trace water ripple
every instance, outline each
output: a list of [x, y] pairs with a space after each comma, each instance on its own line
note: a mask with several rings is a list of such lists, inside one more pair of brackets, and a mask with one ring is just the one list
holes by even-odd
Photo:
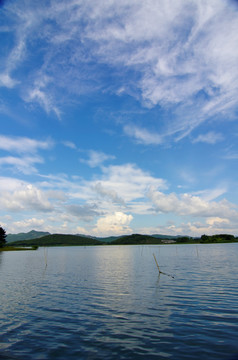
[[[53, 359], [118, 359], [175, 359], [190, 359], [229, 360], [235, 357], [238, 352], [237, 344], [238, 322], [237, 286], [238, 254], [237, 244], [223, 245], [198, 246], [198, 252], [193, 246], [149, 246], [139, 247], [135, 246], [75, 248], [49, 248], [48, 253], [48, 265], [45, 270], [43, 249], [34, 252], [11, 254], [4, 253], [5, 258], [1, 267], [1, 308], [0, 312], [1, 328], [0, 359], [36, 360]], [[155, 252], [162, 269], [169, 274], [175, 275], [175, 279], [165, 276], [159, 275], [152, 256]]]

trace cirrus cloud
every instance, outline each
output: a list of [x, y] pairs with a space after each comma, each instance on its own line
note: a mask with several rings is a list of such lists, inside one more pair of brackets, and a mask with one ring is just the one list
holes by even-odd
[[[142, 104], [151, 107], [159, 106], [173, 111], [176, 116], [172, 119], [167, 119], [167, 126], [164, 130], [163, 136], [172, 137], [178, 141], [189, 134], [202, 123], [215, 116], [219, 118], [221, 113], [231, 117], [237, 106], [238, 84], [238, 54], [237, 45], [238, 37], [237, 8], [231, 1], [213, 0], [206, 2], [199, 0], [183, 0], [176, 3], [170, 0], [149, 0], [145, 2], [124, 0], [119, 2], [115, 0], [108, 2], [91, 0], [86, 3], [82, 0], [65, 2], [53, 0], [50, 4], [40, 3], [36, 6], [28, 2], [20, 5], [16, 3], [6, 3], [4, 15], [10, 18], [13, 25], [9, 30], [16, 39], [11, 50], [4, 55], [2, 61], [5, 66], [1, 76], [3, 86], [12, 87], [18, 82], [21, 93], [27, 102], [37, 102], [48, 113], [53, 112], [60, 118], [60, 102], [74, 96], [78, 99], [81, 95], [96, 91], [113, 91], [118, 95], [120, 89], [140, 100]], [[30, 66], [23, 79], [18, 72], [14, 73], [22, 64], [29, 54], [38, 58], [34, 66]], [[160, 136], [144, 135], [135, 128], [134, 133], [138, 140], [145, 142], [160, 143]], [[106, 77], [109, 67], [114, 81], [114, 85], [109, 84]], [[33, 43], [37, 43], [37, 48], [31, 49]], [[125, 128], [130, 137], [132, 130]], [[126, 75], [134, 73], [131, 79]]]

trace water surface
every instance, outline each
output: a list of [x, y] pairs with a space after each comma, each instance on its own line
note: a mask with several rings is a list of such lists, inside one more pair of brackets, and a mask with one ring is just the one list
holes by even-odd
[[[1, 288], [0, 301], [0, 359], [118, 359], [238, 359], [238, 291], [237, 286], [238, 274], [238, 244], [208, 244], [204, 245], [116, 246], [42, 248], [36, 251], [10, 252], [0, 253], [0, 284]], [[154, 252], [162, 271], [174, 277], [159, 274], [153, 258]]]

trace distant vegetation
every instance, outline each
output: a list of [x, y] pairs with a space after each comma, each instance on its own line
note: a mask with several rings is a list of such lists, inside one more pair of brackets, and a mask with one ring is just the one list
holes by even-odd
[[161, 239], [153, 237], [154, 236], [135, 234], [131, 234], [133, 235], [124, 236], [120, 237], [115, 240], [114, 240], [109, 244], [116, 245], [123, 245], [150, 244], [162, 244]]
[[[203, 235], [199, 238], [195, 238], [186, 236], [177, 236], [147, 235], [135, 234], [123, 236], [103, 238], [96, 238], [88, 236], [80, 235], [50, 234], [51, 235], [41, 236], [37, 238], [25, 239], [19, 240], [14, 242], [10, 242], [10, 246], [73, 246], [77, 245], [81, 246], [98, 245], [121, 245], [156, 244], [169, 244], [173, 243], [178, 244], [187, 244], [210, 243], [220, 243], [237, 242], [238, 238], [232, 235], [224, 234], [208, 236], [209, 235]], [[28, 237], [30, 236], [28, 232]], [[37, 234], [33, 234], [34, 236]]]
[[72, 246], [79, 245], [83, 246], [88, 245], [100, 245], [103, 243], [95, 239], [83, 236], [74, 235], [56, 234], [52, 234], [54, 235], [49, 235], [41, 237], [36, 239], [26, 240], [22, 240], [10, 243], [12, 244], [10, 245], [19, 246], [31, 246], [35, 245], [40, 246]]
[[202, 243], [217, 243], [230, 242], [234, 242], [238, 241], [238, 237], [235, 238], [233, 235], [225, 234], [221, 234], [217, 235], [211, 235], [213, 236], [202, 235], [200, 241]]
[[3, 247], [5, 245], [6, 241], [6, 233], [5, 229], [3, 229], [0, 225], [0, 247]]

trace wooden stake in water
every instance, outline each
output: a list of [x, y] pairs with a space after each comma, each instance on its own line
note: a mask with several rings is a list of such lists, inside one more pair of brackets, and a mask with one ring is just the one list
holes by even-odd
[[159, 273], [161, 273], [157, 260], [154, 253], [153, 252], [154, 259], [157, 267], [159, 271]]
[[171, 277], [173, 278], [175, 277], [171, 275], [163, 272], [161, 271], [156, 258], [154, 253], [153, 252], [154, 259], [157, 267], [159, 271], [159, 274], [163, 274]]
[[45, 269], [47, 266], [47, 252], [45, 246], [44, 248], [44, 252], [45, 264]]

